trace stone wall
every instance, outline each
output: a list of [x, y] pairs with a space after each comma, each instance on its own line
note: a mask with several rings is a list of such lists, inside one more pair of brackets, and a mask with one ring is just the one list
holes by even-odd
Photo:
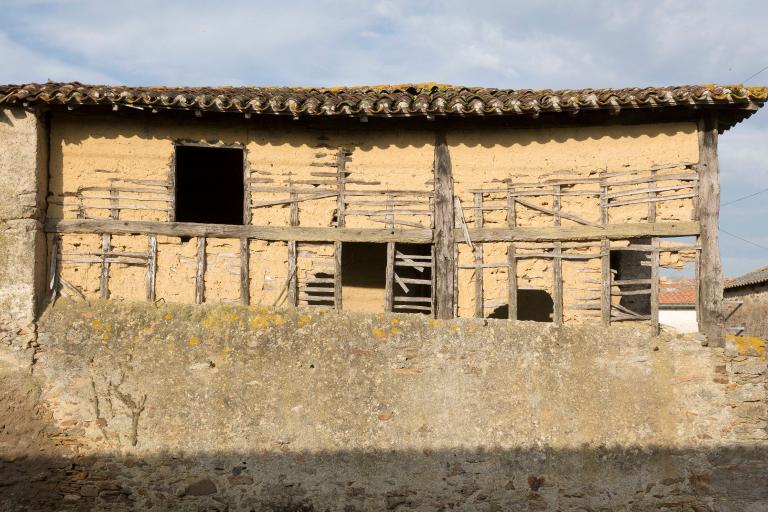
[[44, 217], [47, 177], [47, 134], [45, 123], [33, 113], [18, 108], [0, 109], [0, 345], [13, 344], [17, 352], [34, 342], [34, 322], [36, 313], [44, 294], [46, 271], [45, 237], [42, 232], [42, 221]]
[[122, 304], [115, 302], [72, 303], [62, 298], [40, 319], [39, 347], [28, 397], [38, 397], [46, 435], [23, 455], [8, 455], [12, 425], [0, 431], [1, 469], [10, 475], [0, 508], [41, 509], [41, 499], [58, 509], [353, 511], [374, 510], [589, 510], [760, 511], [768, 505], [768, 448], [765, 345], [732, 337], [725, 349], [704, 348], [697, 339], [666, 332], [655, 338], [639, 327], [565, 326], [489, 320], [436, 321], [413, 315], [338, 314], [317, 309], [275, 310], [255, 307]]
[[743, 301], [741, 305], [737, 307], [733, 304], [726, 303], [727, 312], [734, 311], [731, 315], [727, 317], [726, 327], [744, 327], [743, 335], [759, 337], [768, 341], [768, 283], [761, 283], [756, 285], [724, 290], [724, 298]]

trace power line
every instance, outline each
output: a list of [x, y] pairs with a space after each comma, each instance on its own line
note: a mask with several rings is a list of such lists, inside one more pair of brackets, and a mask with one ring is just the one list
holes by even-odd
[[746, 199], [750, 198], [768, 191], [768, 188], [764, 188], [766, 189], [763, 189], [753, 193], [721, 204], [721, 207], [729, 205]]
[[759, 248], [766, 250], [768, 250], [768, 247], [762, 245], [747, 239], [735, 234], [729, 232], [721, 228], [720, 227], [720, 232], [721, 232], [728, 235], [747, 243]]
[[767, 70], [768, 70], [768, 66], [766, 66], [760, 70], [749, 77], [746, 80], [742, 81], [742, 84], [744, 84], [753, 78], [754, 78], [763, 72]]

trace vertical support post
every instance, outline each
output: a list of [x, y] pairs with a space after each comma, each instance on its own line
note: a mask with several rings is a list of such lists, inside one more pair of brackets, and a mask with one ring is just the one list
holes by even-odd
[[608, 203], [607, 201], [608, 187], [605, 175], [605, 171], [600, 171], [599, 177], [600, 179], [600, 188], [601, 192], [599, 200], [600, 202], [600, 221], [601, 225], [607, 225], [609, 220], [608, 215]]
[[157, 237], [151, 234], [148, 238], [148, 258], [146, 274], [146, 300], [150, 302], [154, 302], [156, 298], [156, 288], [155, 284], [156, 280], [157, 254]]
[[[480, 318], [484, 318], [484, 296], [483, 275], [484, 271], [483, 266], [483, 243], [478, 241], [475, 245], [474, 255], [475, 265], [475, 317]], [[474, 193], [474, 202], [475, 228], [483, 228], [483, 193]]]
[[561, 256], [562, 252], [562, 242], [557, 241], [554, 245], [555, 245], [553, 252], [553, 285], [554, 295], [553, 299], [554, 303], [553, 308], [553, 321], [556, 326], [561, 326], [563, 323], [563, 291], [562, 268], [562, 260]]
[[660, 331], [659, 328], [659, 239], [653, 236], [652, 240], [651, 263], [651, 294], [650, 298], [651, 304], [651, 326], [653, 335], [658, 335]]
[[656, 180], [657, 170], [651, 170], [651, 179], [649, 183], [649, 188], [651, 191], [648, 195], [651, 200], [648, 204], [648, 223], [656, 223], [656, 208], [657, 203], [653, 199], [658, 195], [655, 191], [656, 185]]
[[716, 112], [703, 111], [700, 115], [698, 122], [699, 150], [699, 161], [697, 166], [700, 193], [698, 217], [701, 225], [700, 244], [701, 248], [699, 281], [698, 282], [700, 306], [700, 329], [706, 335], [710, 346], [724, 346], [723, 316], [721, 311], [723, 296], [723, 276], [719, 248], [718, 228], [720, 196], [719, 168], [717, 148], [718, 138], [718, 121]]
[[[337, 155], [337, 227], [342, 229], [345, 225], [345, 194], [346, 172], [346, 150], [339, 147]], [[334, 304], [336, 309], [340, 311], [343, 309], [342, 292], [342, 242], [334, 242], [334, 249], [335, 270], [334, 275]]]
[[601, 242], [601, 317], [603, 324], [610, 325], [612, 302], [611, 296], [612, 282], [612, 276], [610, 266], [610, 241], [604, 238]]
[[[518, 314], [518, 297], [517, 275], [515, 247], [515, 243], [509, 243], [507, 252], [508, 260], [508, 319], [513, 320], [517, 320]], [[514, 195], [514, 189], [509, 187], [507, 193], [507, 224], [510, 229], [516, 227], [516, 214], [515, 207], [516, 203]]]
[[[110, 208], [111, 206], [110, 214], [112, 219], [117, 220], [119, 219], [119, 208], [118, 191], [113, 188], [113, 186], [110, 186]], [[114, 183], [110, 184], [114, 186]]]
[[435, 209], [434, 213], [435, 223], [434, 237], [435, 251], [434, 265], [435, 277], [435, 311], [436, 318], [443, 319], [453, 318], [456, 301], [454, 296], [456, 271], [455, 263], [454, 218], [454, 196], [451, 161], [445, 133], [437, 131], [435, 141], [434, 171], [435, 179]]
[[51, 294], [51, 301], [53, 302], [57, 298], [59, 289], [59, 266], [58, 262], [59, 256], [59, 250], [60, 240], [59, 235], [55, 234], [52, 237], [51, 255], [50, 278], [50, 283], [49, 287]]
[[334, 242], [334, 260], [335, 264], [334, 275], [334, 305], [336, 310], [340, 311], [343, 309], [342, 296], [342, 242]]
[[[387, 312], [392, 312], [394, 303], [393, 290], [394, 274], [395, 252], [395, 242], [387, 242], [386, 263], [385, 288], [384, 310]], [[387, 212], [385, 220], [387, 228], [393, 228], [394, 224], [393, 199], [392, 195], [388, 193], [386, 200], [386, 206]]]
[[241, 238], [240, 243], [240, 302], [244, 305], [249, 305], [250, 300], [249, 277], [250, 242], [248, 238]]
[[[298, 303], [297, 297], [298, 293], [297, 258], [297, 243], [295, 240], [287, 241], [288, 257], [288, 281], [287, 300], [289, 307], [296, 307]], [[290, 193], [290, 217], [289, 221], [291, 226], [299, 226], [298, 198], [297, 193], [292, 189]]]
[[108, 285], [109, 279], [109, 268], [110, 264], [107, 260], [107, 255], [109, 254], [111, 245], [111, 234], [105, 232], [102, 236], [102, 261], [100, 283], [100, 292], [101, 298], [105, 300], [109, 298], [109, 289]]
[[561, 218], [560, 214], [561, 208], [561, 186], [556, 184], [553, 188], [553, 209], [554, 213], [553, 218], [555, 226], [561, 226]]
[[195, 286], [195, 304], [202, 304], [204, 300], [204, 296], [205, 284], [204, 279], [206, 264], [206, 237], [197, 237], [196, 275]]

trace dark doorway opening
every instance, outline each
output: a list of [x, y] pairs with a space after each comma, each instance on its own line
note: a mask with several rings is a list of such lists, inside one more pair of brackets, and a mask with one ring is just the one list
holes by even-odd
[[[633, 284], [620, 282], [632, 280], [650, 280], [652, 271], [650, 265], [649, 251], [636, 251], [615, 249], [610, 251], [610, 266], [613, 276], [613, 281], [621, 292], [635, 292], [639, 294], [622, 295], [618, 304], [637, 315], [651, 315], [651, 306], [650, 293], [638, 293], [650, 288], [650, 283], [641, 283]], [[651, 245], [651, 240], [647, 238], [631, 239], [629, 245]]]
[[[543, 322], [553, 322], [554, 304], [552, 297], [545, 290], [531, 289], [522, 289], [517, 292], [518, 311], [517, 320]], [[509, 311], [508, 304], [495, 309], [489, 318], [496, 318], [507, 319]]]
[[395, 243], [394, 280], [392, 285], [393, 293], [393, 311], [399, 313], [411, 313], [432, 315], [432, 277], [433, 273], [432, 248], [430, 244], [409, 244]]
[[243, 225], [243, 203], [244, 197], [243, 150], [235, 148], [216, 148], [192, 146], [176, 146], [175, 161], [175, 221], [180, 222], [190, 222]]
[[342, 301], [344, 310], [380, 312], [384, 310], [384, 297], [386, 285], [386, 260], [387, 254], [386, 244], [370, 243], [350, 243], [344, 242], [342, 246]]

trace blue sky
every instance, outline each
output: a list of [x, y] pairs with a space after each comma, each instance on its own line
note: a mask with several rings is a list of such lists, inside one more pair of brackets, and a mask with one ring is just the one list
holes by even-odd
[[[374, 1], [295, 1], [279, 3], [241, 0], [164, 2], [136, 0], [126, 3], [66, 0], [0, 0], [0, 84], [50, 80], [149, 85], [346, 85], [432, 81], [456, 84], [511, 88], [565, 88], [664, 85], [699, 83], [740, 83], [768, 64], [768, 1], [746, 1], [730, 4], [705, 0], [645, 1]], [[720, 137], [723, 203], [768, 188], [768, 113], [763, 111]], [[722, 208], [721, 228], [764, 248], [721, 233], [721, 243], [725, 275], [737, 275], [768, 263], [768, 192]], [[768, 84], [767, 71], [748, 82], [752, 85]]]

